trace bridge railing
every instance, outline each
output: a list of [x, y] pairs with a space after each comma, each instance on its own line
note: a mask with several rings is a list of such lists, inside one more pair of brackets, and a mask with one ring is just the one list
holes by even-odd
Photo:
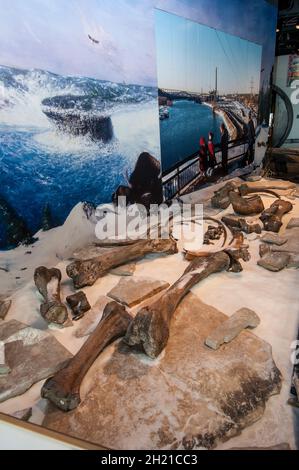
[[[199, 159], [199, 152], [196, 152], [178, 163], [169, 169], [162, 173], [163, 188], [165, 201], [168, 201], [184, 192], [188, 186], [200, 176]], [[248, 142], [244, 139], [238, 139], [229, 142], [228, 153], [228, 163], [236, 161], [246, 155], [248, 147]], [[215, 153], [217, 164], [215, 168], [220, 167], [222, 158], [221, 151], [217, 145], [214, 147], [217, 149]]]

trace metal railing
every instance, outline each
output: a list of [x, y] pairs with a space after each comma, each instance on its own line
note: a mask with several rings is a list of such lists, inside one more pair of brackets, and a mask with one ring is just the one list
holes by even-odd
[[[196, 152], [178, 163], [174, 166], [162, 173], [163, 188], [165, 201], [169, 201], [176, 196], [180, 195], [193, 182], [200, 177], [201, 173], [199, 167], [199, 152]], [[248, 148], [248, 144], [246, 139], [238, 139], [229, 142], [228, 153], [228, 164], [237, 160], [245, 156]], [[219, 145], [215, 145], [216, 150], [215, 154], [217, 163], [216, 168], [221, 166], [221, 150], [219, 149]]]

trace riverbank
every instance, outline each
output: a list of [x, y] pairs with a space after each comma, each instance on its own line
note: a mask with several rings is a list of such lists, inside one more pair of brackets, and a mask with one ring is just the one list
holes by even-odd
[[204, 105], [207, 106], [213, 110], [213, 112], [222, 118], [225, 124], [229, 134], [231, 140], [236, 140], [238, 137], [238, 131], [236, 127], [228, 115], [227, 112], [222, 109], [211, 104], [206, 102], [203, 102]]

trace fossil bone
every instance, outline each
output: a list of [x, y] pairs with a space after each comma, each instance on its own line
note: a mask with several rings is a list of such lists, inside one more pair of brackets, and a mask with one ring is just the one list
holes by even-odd
[[77, 293], [67, 297], [66, 300], [72, 311], [73, 315], [73, 321], [77, 321], [83, 317], [85, 313], [91, 309], [91, 307], [86, 296], [84, 292], [81, 291]]
[[233, 229], [238, 229], [247, 234], [255, 233], [260, 234], [261, 234], [262, 230], [261, 226], [257, 223], [250, 224], [243, 218], [237, 216], [233, 214], [229, 214], [231, 215], [224, 216], [222, 217], [222, 221], [228, 228]]
[[261, 214], [260, 219], [263, 222], [264, 230], [278, 233], [282, 225], [282, 218], [285, 214], [290, 212], [294, 206], [288, 201], [282, 200], [276, 200], [272, 205]]
[[231, 261], [229, 255], [223, 251], [208, 256], [194, 259], [189, 265], [182, 276], [156, 301], [148, 306], [140, 310], [129, 327], [124, 340], [129, 346], [141, 346], [149, 357], [155, 358], [163, 351], [168, 341], [171, 321], [177, 307], [183, 298], [190, 290], [193, 286], [210, 275], [230, 268]]
[[46, 321], [50, 323], [64, 324], [68, 318], [68, 314], [66, 306], [61, 302], [60, 293], [61, 271], [55, 268], [49, 269], [43, 266], [36, 269], [34, 275], [34, 281], [37, 288], [41, 295], [43, 296], [44, 300], [40, 307], [41, 314]]
[[265, 208], [262, 200], [259, 195], [255, 195], [247, 198], [241, 197], [238, 193], [234, 192], [229, 193], [230, 200], [236, 213], [242, 215], [253, 215], [261, 213]]
[[216, 191], [215, 191], [214, 195], [211, 200], [211, 203], [213, 207], [221, 209], [225, 209], [228, 208], [231, 203], [230, 196], [229, 196], [231, 192], [235, 191], [237, 188], [237, 184], [233, 182], [227, 182], [223, 187]]
[[87, 260], [76, 260], [67, 267], [67, 275], [73, 279], [75, 288], [79, 289], [87, 286], [91, 286], [95, 283], [97, 279], [103, 276], [111, 270], [111, 269], [142, 257], [150, 253], [160, 253], [173, 254], [177, 252], [177, 246], [176, 241], [171, 238], [169, 239], [152, 239], [139, 240], [133, 244], [122, 246], [117, 249], [113, 250], [91, 259]]
[[249, 195], [249, 194], [258, 193], [270, 194], [274, 196], [278, 199], [280, 199], [280, 195], [276, 192], [266, 187], [261, 186], [257, 187], [249, 187], [246, 183], [242, 184], [238, 187], [239, 194], [243, 197]]
[[47, 380], [43, 386], [41, 392], [41, 396], [49, 400], [60, 409], [64, 411], [69, 411], [75, 409], [81, 401], [80, 396], [80, 389], [81, 383], [85, 375], [101, 352], [110, 344], [120, 337], [124, 335], [132, 319], [123, 306], [114, 301], [107, 304], [104, 311], [103, 316], [96, 329], [88, 338], [77, 354], [71, 359], [66, 367], [62, 369], [53, 377]]

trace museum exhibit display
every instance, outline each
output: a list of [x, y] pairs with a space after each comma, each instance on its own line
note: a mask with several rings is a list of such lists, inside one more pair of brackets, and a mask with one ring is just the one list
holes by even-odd
[[[0, 0], [0, 430], [0, 449], [34, 448], [30, 432], [44, 437], [44, 445], [53, 438], [67, 448], [128, 451], [297, 450], [299, 446], [299, 296], [299, 128], [299, 2], [267, 0], [139, 0]], [[10, 436], [10, 424], [16, 425], [26, 438]]]

